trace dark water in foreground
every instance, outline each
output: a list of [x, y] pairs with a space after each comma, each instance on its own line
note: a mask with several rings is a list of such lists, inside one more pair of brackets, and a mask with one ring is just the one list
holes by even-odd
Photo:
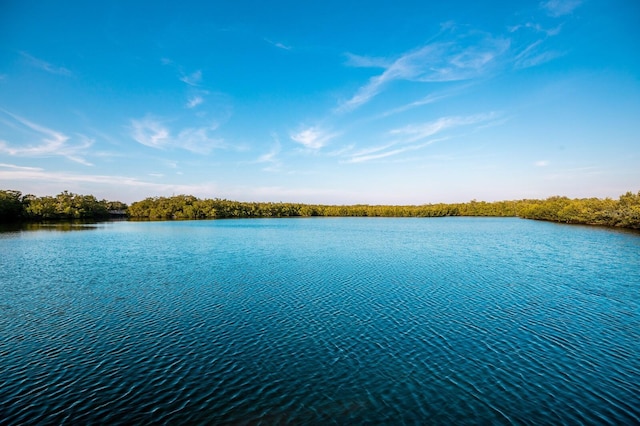
[[0, 424], [168, 423], [173, 424], [480, 424], [640, 424], [640, 238], [638, 234], [512, 219], [462, 218], [430, 219], [339, 218], [135, 223], [125, 222], [73, 227], [85, 232], [63, 232], [55, 228], [0, 234]]

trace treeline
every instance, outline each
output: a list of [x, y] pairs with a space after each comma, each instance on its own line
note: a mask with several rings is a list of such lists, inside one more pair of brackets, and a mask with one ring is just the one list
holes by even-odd
[[515, 204], [511, 202], [501, 202], [495, 203], [475, 202], [460, 204], [438, 204], [397, 206], [389, 205], [323, 205], [292, 203], [250, 202], [241, 202], [222, 199], [201, 199], [188, 195], [179, 195], [171, 197], [155, 197], [132, 203], [128, 210], [129, 217], [140, 219], [195, 219], [240, 218], [291, 217], [310, 217], [314, 216], [337, 217], [431, 217], [456, 216], [515, 216]]
[[129, 217], [140, 219], [204, 219], [229, 218], [339, 216], [378, 217], [421, 217], [474, 216], [517, 217], [566, 223], [611, 226], [640, 229], [640, 191], [636, 195], [628, 191], [617, 200], [606, 198], [570, 199], [566, 197], [551, 197], [544, 200], [522, 200], [491, 202], [473, 201], [466, 203], [394, 206], [390, 205], [350, 205], [346, 206], [302, 204], [298, 203], [273, 203], [241, 202], [222, 199], [201, 199], [188, 195], [181, 195], [170, 197], [155, 197], [132, 203], [128, 210]]
[[94, 196], [73, 194], [65, 191], [55, 197], [36, 197], [32, 195], [22, 196], [21, 192], [0, 190], [0, 220], [103, 219], [119, 213], [133, 219], [154, 220], [289, 217], [310, 217], [314, 216], [337, 217], [424, 217], [469, 216], [515, 217], [575, 224], [586, 224], [640, 229], [640, 191], [636, 194], [628, 192], [616, 200], [608, 198], [570, 199], [566, 197], [551, 197], [544, 200], [521, 200], [492, 202], [472, 201], [466, 203], [411, 205], [400, 206], [388, 205], [321, 205], [294, 203], [242, 202], [223, 199], [202, 199], [189, 195], [181, 195], [169, 197], [154, 197], [135, 202], [129, 206], [117, 201], [98, 201]]
[[126, 216], [127, 205], [117, 201], [98, 200], [92, 195], [80, 195], [65, 191], [54, 197], [49, 196], [39, 197], [29, 194], [23, 196], [20, 191], [6, 190], [0, 190], [0, 220], [4, 222], [18, 221], [65, 220], [92, 219], [106, 219], [117, 215]]

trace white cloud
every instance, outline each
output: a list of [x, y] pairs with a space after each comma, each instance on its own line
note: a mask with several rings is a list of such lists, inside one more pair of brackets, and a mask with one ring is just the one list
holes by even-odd
[[541, 161], [537, 161], [533, 164], [537, 167], [546, 167], [551, 163], [547, 160], [539, 160]]
[[519, 25], [511, 26], [513, 27], [508, 28], [509, 32], [515, 32], [522, 29], [529, 29], [533, 30], [538, 33], [543, 33], [548, 36], [555, 36], [559, 34], [561, 30], [563, 25], [561, 24], [553, 28], [549, 29], [544, 28], [538, 23], [527, 22], [527, 23]]
[[186, 107], [190, 109], [194, 108], [204, 102], [204, 100], [202, 96], [197, 95], [189, 98], [188, 103], [187, 101]]
[[526, 47], [522, 52], [518, 53], [514, 59], [514, 68], [521, 69], [536, 66], [552, 60], [563, 55], [563, 52], [551, 51], [545, 51], [540, 48], [544, 40], [537, 40]]
[[[485, 73], [495, 63], [497, 58], [509, 48], [510, 41], [506, 39], [493, 37], [483, 33], [469, 34], [458, 41], [431, 43], [403, 55], [386, 66], [381, 74], [373, 77], [348, 100], [339, 106], [338, 111], [347, 111], [352, 110], [364, 104], [381, 92], [388, 83], [397, 80], [404, 80], [422, 82], [443, 82], [469, 79], [477, 77]], [[361, 56], [351, 55], [350, 62], [362, 66], [384, 66], [384, 60], [379, 58], [366, 58]]]
[[30, 170], [8, 171], [0, 170], [0, 181], [32, 181], [52, 184], [52, 183], [65, 185], [74, 184], [103, 184], [109, 187], [116, 181], [120, 187], [126, 187], [142, 189], [147, 193], [150, 191], [163, 194], [175, 194], [179, 193], [196, 195], [216, 193], [217, 187], [210, 183], [206, 183], [195, 185], [187, 185], [165, 184], [145, 181], [134, 177], [115, 175], [97, 175], [77, 174], [65, 172], [53, 172], [38, 170]]
[[278, 161], [276, 157], [280, 153], [281, 149], [281, 145], [278, 138], [274, 135], [275, 142], [271, 149], [268, 153], [262, 155], [255, 161], [258, 163], [273, 163]]
[[392, 65], [393, 62], [386, 58], [378, 57], [370, 57], [357, 55], [349, 53], [346, 53], [347, 58], [346, 65], [351, 67], [380, 68], [387, 68]]
[[52, 74], [67, 76], [71, 76], [74, 74], [66, 68], [57, 66], [40, 59], [32, 56], [25, 52], [19, 52], [31, 65], [35, 67], [43, 70]]
[[196, 153], [204, 154], [208, 154], [212, 149], [222, 147], [224, 146], [224, 140], [220, 138], [215, 138], [208, 134], [211, 130], [215, 130], [215, 127], [200, 127], [198, 128], [187, 128], [181, 131], [176, 139], [172, 142], [174, 146]]
[[527, 68], [537, 66], [555, 59], [564, 55], [564, 52], [552, 51], [546, 51], [539, 54], [524, 58], [518, 60], [515, 64], [515, 68]]
[[550, 16], [555, 17], [571, 14], [575, 9], [581, 5], [582, 1], [580, 0], [548, 0], [540, 3], [540, 7], [545, 10]]
[[168, 129], [159, 121], [150, 117], [146, 117], [141, 120], [131, 120], [132, 138], [141, 144], [154, 148], [162, 148], [168, 145], [170, 141], [170, 134]]
[[260, 156], [256, 161], [258, 163], [272, 163], [277, 162], [276, 156], [278, 155], [280, 151], [280, 147], [279, 146], [275, 146], [267, 153]]
[[445, 130], [462, 126], [466, 126], [484, 122], [496, 117], [496, 113], [488, 113], [462, 117], [443, 117], [431, 122], [417, 125], [409, 125], [402, 128], [392, 130], [390, 134], [402, 136], [402, 143], [409, 143], [430, 137]]
[[26, 131], [33, 139], [39, 139], [38, 144], [18, 147], [9, 145], [6, 141], [0, 139], [0, 152], [4, 152], [10, 155], [19, 156], [61, 156], [84, 165], [91, 166], [92, 164], [83, 158], [82, 154], [93, 144], [93, 140], [79, 134], [80, 142], [74, 145], [69, 144], [70, 137], [58, 131], [50, 129], [4, 110], [0, 110], [12, 119], [11, 126]]
[[19, 166], [11, 164], [4, 163], [0, 163], [0, 168], [7, 168], [15, 170], [28, 171], [40, 171], [44, 169], [36, 167]]
[[281, 171], [282, 163], [278, 156], [281, 151], [281, 145], [278, 137], [275, 133], [271, 135], [274, 140], [274, 143], [271, 148], [270, 151], [258, 157], [253, 163], [260, 163], [267, 164], [263, 171], [273, 172], [277, 172]]
[[148, 116], [140, 120], [131, 120], [131, 137], [139, 143], [143, 145], [158, 149], [163, 149], [178, 148], [201, 154], [208, 154], [212, 149], [224, 146], [224, 140], [220, 138], [216, 138], [210, 135], [210, 132], [215, 131], [217, 127], [215, 123], [208, 126], [184, 128], [178, 132], [177, 136], [172, 136], [170, 129], [161, 121]]
[[351, 158], [346, 162], [353, 163], [357, 163], [380, 159], [400, 154], [408, 151], [412, 151], [420, 149], [432, 144], [438, 140], [434, 140], [426, 143], [414, 145], [407, 146], [384, 152], [375, 154], [360, 155], [356, 155]]
[[201, 70], [198, 70], [188, 75], [184, 74], [180, 77], [180, 80], [187, 84], [191, 86], [198, 86], [202, 80], [202, 74]]
[[264, 37], [264, 41], [265, 41], [273, 46], [283, 50], [292, 50], [292, 46], [286, 45], [282, 43], [278, 42], [275, 42], [269, 39], [265, 38]]
[[328, 141], [337, 136], [337, 133], [329, 133], [326, 131], [317, 127], [309, 127], [298, 132], [290, 135], [291, 139], [299, 143], [308, 148], [313, 149], [319, 149], [326, 145]]
[[422, 106], [437, 102], [452, 95], [449, 94], [431, 94], [427, 96], [420, 99], [384, 112], [385, 113], [380, 114], [380, 117], [385, 117], [407, 111], [408, 110]]
[[401, 154], [410, 151], [421, 149], [436, 142], [450, 139], [452, 137], [447, 135], [434, 138], [437, 134], [460, 127], [468, 126], [488, 122], [496, 117], [497, 113], [488, 113], [462, 117], [443, 117], [431, 122], [421, 124], [411, 125], [392, 130], [388, 133], [395, 139], [387, 143], [379, 146], [367, 148], [356, 152], [350, 153], [347, 163], [357, 163], [380, 159]]

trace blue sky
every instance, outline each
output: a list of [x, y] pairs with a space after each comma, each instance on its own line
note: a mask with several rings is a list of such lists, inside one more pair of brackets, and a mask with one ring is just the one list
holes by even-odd
[[254, 1], [175, 2], [169, 5], [152, 2], [59, 2], [3, 0], [0, 4], [0, 188], [50, 196], [64, 190], [128, 202], [150, 197], [182, 194], [247, 201], [286, 201], [335, 204], [413, 204], [530, 198], [545, 198], [552, 195], [612, 197], [640, 189], [640, 5], [636, 0], [451, 1], [350, 2]]

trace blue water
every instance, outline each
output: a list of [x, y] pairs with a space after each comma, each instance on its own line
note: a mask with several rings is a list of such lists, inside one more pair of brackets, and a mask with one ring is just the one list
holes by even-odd
[[167, 222], [120, 222], [0, 233], [0, 424], [479, 424], [640, 424], [640, 234], [516, 219], [480, 218], [313, 218]]

